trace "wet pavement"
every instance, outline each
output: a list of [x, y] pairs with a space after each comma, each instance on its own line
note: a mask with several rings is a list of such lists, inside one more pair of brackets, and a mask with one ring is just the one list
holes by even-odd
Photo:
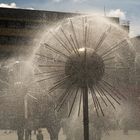
[[129, 131], [128, 135], [125, 135], [124, 136], [123, 131], [113, 131], [109, 132], [111, 134], [108, 135], [104, 135], [102, 139], [103, 140], [140, 140], [140, 131]]
[[[121, 131], [117, 130], [119, 131], [111, 131], [109, 135], [104, 135], [102, 138], [102, 140], [140, 140], [140, 131], [129, 131], [129, 134], [128, 135], [124, 135], [122, 131], [120, 130]], [[17, 140], [17, 136], [15, 131], [13, 131], [10, 133], [4, 133], [5, 131], [3, 130], [1, 131], [0, 132], [0, 140]], [[49, 135], [46, 130], [47, 129], [43, 129], [43, 131], [42, 131], [44, 136], [44, 140], [50, 140]], [[63, 134], [63, 133], [62, 129], [59, 135], [59, 140], [65, 140], [66, 138]], [[36, 140], [36, 135], [32, 134], [32, 140]]]

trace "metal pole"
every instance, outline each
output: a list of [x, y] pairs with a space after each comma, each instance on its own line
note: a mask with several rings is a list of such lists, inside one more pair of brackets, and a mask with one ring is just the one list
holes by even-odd
[[84, 140], [89, 140], [89, 120], [88, 107], [88, 88], [86, 85], [83, 89], [83, 117], [84, 131]]
[[27, 99], [28, 101], [27, 97], [28, 99], [27, 93], [24, 97], [24, 112], [25, 122], [26, 120], [25, 125], [25, 140], [28, 140], [28, 133], [27, 129], [28, 125], [28, 103]]
[[27, 93], [24, 97], [24, 108], [25, 112], [24, 116], [25, 114], [25, 119], [28, 119], [28, 104], [27, 97], [28, 99], [27, 95], [28, 97]]

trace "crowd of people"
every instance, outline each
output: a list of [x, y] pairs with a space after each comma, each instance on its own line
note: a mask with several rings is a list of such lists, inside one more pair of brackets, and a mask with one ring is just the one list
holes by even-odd
[[[25, 134], [25, 140], [32, 140], [32, 130], [27, 129], [24, 131], [24, 129], [23, 128], [20, 128], [17, 131], [18, 140], [23, 140], [24, 139], [24, 134]], [[43, 137], [42, 130], [40, 129], [37, 130], [37, 134], [36, 134], [36, 129], [34, 133], [36, 135], [36, 140], [44, 140], [44, 137]], [[25, 133], [24, 133], [25, 132]]]

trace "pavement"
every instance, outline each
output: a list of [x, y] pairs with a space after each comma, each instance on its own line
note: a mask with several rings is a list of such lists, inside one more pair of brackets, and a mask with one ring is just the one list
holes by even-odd
[[[17, 135], [16, 131], [11, 131], [11, 134], [10, 132], [9, 134], [10, 131], [6, 130], [0, 130], [0, 140], [19, 140], [17, 139]], [[49, 134], [48, 133], [46, 129], [42, 129], [43, 137], [44, 135], [44, 140], [50, 140]], [[66, 137], [63, 135], [63, 131], [61, 130], [59, 135], [59, 139], [61, 140], [65, 140]], [[36, 135], [32, 133], [32, 140], [36, 140]], [[7, 133], [5, 133], [6, 131]]]
[[122, 130], [118, 131], [120, 130], [116, 131], [113, 131], [109, 132], [109, 135], [104, 135], [102, 139], [103, 140], [140, 140], [140, 131], [129, 131], [128, 135], [124, 135]]
[[[116, 131], [113, 131], [109, 132], [109, 135], [104, 135], [102, 139], [103, 140], [140, 140], [140, 131], [129, 131], [129, 134], [127, 135], [123, 135], [123, 132], [120, 130]], [[17, 140], [17, 136], [15, 131], [13, 131], [10, 133], [3, 133], [6, 131], [2, 130], [0, 132], [0, 140]], [[46, 129], [43, 129], [42, 132], [44, 136], [44, 140], [50, 140], [49, 134], [47, 133]], [[67, 138], [63, 135], [63, 131], [61, 129], [59, 136], [59, 140], [64, 140]], [[33, 134], [32, 136], [32, 140], [36, 140], [36, 135]]]

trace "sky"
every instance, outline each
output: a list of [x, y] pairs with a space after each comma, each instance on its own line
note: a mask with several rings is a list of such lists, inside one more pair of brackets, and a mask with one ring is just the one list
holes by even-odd
[[140, 35], [140, 0], [0, 0], [0, 7], [16, 8], [20, 8], [33, 10], [45, 10], [54, 11], [73, 12], [80, 12], [85, 13], [83, 12], [90, 13], [99, 13], [103, 15], [104, 11], [104, 6], [106, 10], [106, 14], [109, 16], [117, 16], [121, 18], [122, 19], [129, 20], [130, 22], [130, 36], [133, 36]]

